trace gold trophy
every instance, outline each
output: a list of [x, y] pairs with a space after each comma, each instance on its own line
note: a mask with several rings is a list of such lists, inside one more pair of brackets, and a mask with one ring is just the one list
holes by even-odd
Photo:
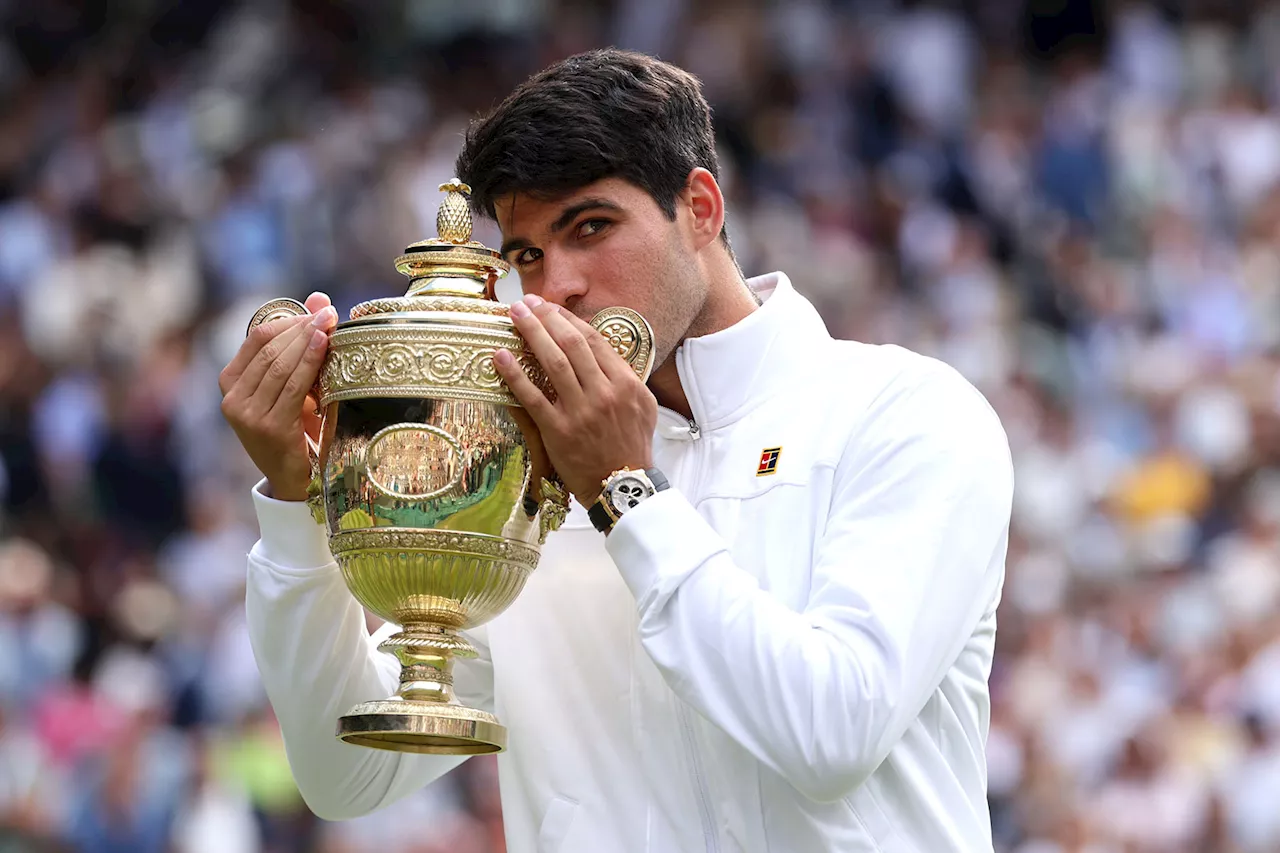
[[[401, 628], [378, 646], [401, 663], [400, 687], [394, 696], [362, 702], [337, 721], [337, 737], [352, 744], [405, 752], [462, 755], [493, 753], [506, 748], [506, 730], [493, 714], [456, 703], [452, 691], [452, 660], [477, 654], [459, 631], [484, 624], [511, 606], [539, 561], [541, 545], [567, 514], [568, 495], [547, 460], [535, 427], [497, 373], [492, 356], [499, 347], [511, 352], [534, 383], [550, 394], [554, 391], [510, 321], [509, 306], [496, 300], [494, 285], [510, 268], [499, 253], [471, 240], [470, 188], [456, 180], [440, 186], [447, 194], [437, 213], [438, 238], [412, 244], [394, 265], [411, 280], [406, 296], [363, 301], [334, 329], [314, 393], [322, 418], [320, 440], [311, 443], [313, 466], [310, 504], [318, 522], [326, 525], [331, 550], [353, 595], [369, 611]], [[644, 317], [622, 307], [603, 310], [591, 322], [645, 380], [652, 368], [652, 330]], [[276, 299], [258, 309], [248, 327], [307, 310], [293, 299]]]

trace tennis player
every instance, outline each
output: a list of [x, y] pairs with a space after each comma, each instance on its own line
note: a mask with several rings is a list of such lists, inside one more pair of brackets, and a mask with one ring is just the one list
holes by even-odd
[[[509, 730], [509, 748], [497, 761], [510, 853], [673, 853], [677, 851], [975, 853], [992, 847], [984, 759], [996, 611], [1002, 587], [1013, 481], [1007, 437], [985, 398], [949, 366], [899, 347], [833, 340], [818, 313], [781, 271], [745, 280], [727, 239], [710, 112], [695, 78], [675, 67], [636, 53], [606, 50], [574, 56], [532, 77], [468, 132], [456, 167], [478, 211], [495, 217], [525, 292], [510, 314], [557, 389], [554, 405], [505, 360], [498, 369], [541, 430], [551, 460], [576, 500], [566, 525], [547, 540], [540, 564], [512, 608], [469, 636], [482, 655], [454, 665], [460, 701], [496, 712]], [[247, 608], [253, 648], [301, 793], [317, 815], [334, 821], [370, 813], [430, 783], [465, 759], [370, 750], [335, 740], [335, 720], [358, 702], [394, 692], [399, 667], [375, 646], [392, 626], [371, 636], [307, 507], [304, 399], [321, 363], [336, 313], [320, 293], [307, 301], [316, 317], [279, 321], [250, 336], [220, 377], [225, 415], [264, 477], [253, 493], [262, 533], [248, 560]], [[656, 331], [657, 368], [645, 385], [582, 319], [618, 304], [647, 316]]]

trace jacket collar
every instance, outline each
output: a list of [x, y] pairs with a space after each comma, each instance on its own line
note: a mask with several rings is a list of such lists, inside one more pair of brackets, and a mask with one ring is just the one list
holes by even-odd
[[[735, 422], [764, 400], [794, 383], [797, 372], [815, 370], [813, 351], [830, 336], [823, 321], [814, 306], [794, 289], [788, 277], [779, 271], [747, 280], [747, 285], [762, 299], [762, 306], [731, 327], [700, 337], [686, 339], [676, 352], [678, 374], [700, 431], [709, 431]], [[674, 439], [673, 428], [683, 427], [687, 434], [689, 426], [678, 414], [663, 409], [663, 434]]]

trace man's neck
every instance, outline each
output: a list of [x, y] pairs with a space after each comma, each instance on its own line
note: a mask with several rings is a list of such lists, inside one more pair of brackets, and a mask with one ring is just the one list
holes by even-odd
[[692, 420], [691, 408], [678, 375], [675, 352], [652, 372], [647, 384], [661, 406], [675, 411]]
[[[678, 345], [677, 349], [689, 338], [705, 336], [731, 327], [747, 317], [761, 305], [760, 301], [746, 285], [733, 264], [733, 275], [724, 277], [712, 287], [707, 303]], [[676, 355], [674, 350], [666, 360], [654, 370], [647, 383], [660, 405], [693, 420], [692, 411], [677, 370]]]

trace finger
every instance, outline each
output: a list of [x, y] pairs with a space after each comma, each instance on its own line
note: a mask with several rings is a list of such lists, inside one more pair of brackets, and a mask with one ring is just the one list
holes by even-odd
[[315, 316], [323, 318], [318, 327], [327, 334], [339, 323], [339, 316], [336, 308], [333, 308], [328, 296], [319, 292], [310, 295], [305, 303]]
[[224, 396], [228, 393], [263, 347], [278, 336], [310, 319], [305, 315], [280, 318], [260, 325], [252, 329], [229, 364], [224, 368], [219, 378], [220, 387]]
[[543, 429], [553, 424], [556, 416], [555, 408], [542, 391], [531, 381], [518, 361], [508, 350], [500, 349], [494, 353], [495, 367], [520, 404], [528, 414]]
[[512, 304], [510, 310], [516, 329], [524, 339], [527, 346], [546, 373], [560, 399], [572, 406], [582, 399], [583, 391], [568, 356], [558, 345], [548, 332], [541, 319], [532, 312], [527, 304], [518, 300]]
[[618, 354], [601, 332], [584, 320], [568, 311], [562, 311], [561, 314], [585, 337], [593, 352], [600, 368], [610, 381], [616, 381], [637, 375], [628, 361]]
[[271, 366], [294, 340], [300, 337], [307, 336], [315, 329], [317, 320], [324, 322], [318, 315], [305, 322], [298, 324], [264, 344], [246, 368], [237, 383], [245, 397], [253, 397]]
[[[526, 302], [535, 298], [539, 303], [533, 309], [552, 338], [569, 359], [577, 379], [584, 392], [589, 395], [602, 389], [608, 381], [588, 338], [568, 320], [569, 312], [563, 311], [556, 304], [543, 302], [539, 297], [526, 297]], [[593, 337], [599, 336], [592, 330]]]
[[[313, 340], [316, 333], [324, 334], [319, 328], [309, 328], [294, 336], [273, 363], [269, 365], [252, 396], [255, 402], [253, 408], [259, 410], [271, 410], [277, 406], [283, 390], [309, 348], [309, 342]], [[296, 415], [307, 389], [297, 398], [293, 414]]]
[[296, 417], [303, 409], [308, 393], [314, 385], [322, 364], [328, 341], [328, 334], [316, 327], [303, 345], [304, 349], [295, 366], [278, 393], [275, 404], [271, 407], [270, 416], [289, 419]]
[[317, 291], [309, 295], [303, 303], [311, 314], [318, 314], [322, 309], [331, 305], [332, 303], [328, 295], [322, 292]]

